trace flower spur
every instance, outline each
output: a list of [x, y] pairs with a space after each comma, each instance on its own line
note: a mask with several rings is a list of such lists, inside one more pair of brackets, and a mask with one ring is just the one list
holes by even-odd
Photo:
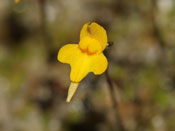
[[77, 89], [80, 82], [89, 72], [93, 72], [96, 75], [102, 74], [107, 69], [108, 63], [107, 59], [106, 58], [103, 53], [103, 50], [106, 48], [107, 44], [107, 35], [105, 29], [101, 26], [96, 23], [86, 23], [81, 30], [80, 35], [80, 39], [79, 44], [68, 44], [64, 46], [59, 50], [58, 55], [58, 59], [60, 62], [70, 64], [71, 68], [70, 77], [71, 82], [68, 91], [67, 100], [65, 101], [70, 102]]

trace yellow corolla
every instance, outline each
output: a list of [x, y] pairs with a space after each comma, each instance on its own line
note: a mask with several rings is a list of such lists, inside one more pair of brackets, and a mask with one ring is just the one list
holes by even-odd
[[67, 102], [70, 102], [72, 97], [76, 91], [80, 82], [89, 72], [93, 72], [96, 75], [102, 74], [107, 69], [108, 63], [107, 59], [106, 58], [103, 53], [103, 51], [106, 47], [107, 43], [107, 35], [105, 29], [101, 26], [96, 23], [88, 23], [83, 26], [83, 27], [80, 33], [80, 39], [79, 44], [68, 44], [64, 46], [59, 50], [58, 55], [58, 59], [60, 62], [70, 64], [71, 68], [70, 77], [71, 83], [68, 91]]

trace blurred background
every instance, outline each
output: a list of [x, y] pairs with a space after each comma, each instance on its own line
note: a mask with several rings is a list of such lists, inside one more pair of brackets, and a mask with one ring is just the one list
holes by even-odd
[[[17, 4], [12, 0], [1, 0], [0, 3], [0, 131], [175, 131], [175, 0], [22, 0]], [[108, 36], [108, 40], [113, 42], [114, 44], [106, 49], [105, 53], [109, 61], [109, 67], [107, 72], [99, 76], [95, 76], [91, 73], [82, 81], [71, 103], [65, 103], [68, 87], [70, 83], [69, 77], [70, 69], [69, 65], [63, 64], [57, 61], [57, 54], [61, 46], [70, 43], [79, 43], [79, 34], [82, 27], [86, 22], [96, 22], [101, 25], [107, 30]]]

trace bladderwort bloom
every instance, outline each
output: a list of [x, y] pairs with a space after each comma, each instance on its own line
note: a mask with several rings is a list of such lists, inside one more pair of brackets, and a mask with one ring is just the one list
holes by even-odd
[[101, 26], [96, 23], [86, 23], [81, 30], [80, 35], [80, 40], [78, 44], [68, 44], [64, 46], [60, 49], [58, 53], [58, 57], [57, 57], [60, 62], [70, 64], [71, 68], [70, 77], [71, 82], [68, 91], [66, 102], [70, 102], [77, 89], [79, 84], [84, 77], [90, 72], [92, 72], [96, 75], [98, 75], [104, 73], [107, 68], [108, 64], [107, 58], [104, 56], [103, 51], [106, 48], [107, 44], [107, 35], [105, 29]]

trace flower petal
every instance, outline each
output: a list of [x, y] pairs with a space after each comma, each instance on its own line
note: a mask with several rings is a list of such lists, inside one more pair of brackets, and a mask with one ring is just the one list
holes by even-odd
[[107, 70], [108, 62], [106, 58], [103, 54], [104, 53], [102, 53], [98, 55], [94, 55], [91, 59], [91, 64], [90, 68], [91, 72], [92, 72], [96, 75], [103, 74], [101, 73], [105, 72], [106, 68]]
[[76, 60], [71, 62], [71, 69], [70, 78], [72, 82], [80, 82], [90, 71], [90, 65], [91, 61], [90, 57], [92, 57], [87, 55], [87, 54], [80, 52], [78, 53], [80, 54], [77, 54]]
[[79, 53], [79, 49], [78, 44], [68, 44], [64, 46], [59, 50], [57, 58], [60, 62], [70, 64], [74, 59], [75, 61], [75, 57], [78, 55], [75, 55]]
[[86, 53], [82, 53], [82, 52], [78, 46], [78, 44], [69, 44], [64, 46], [60, 49], [60, 50], [58, 54], [58, 59], [60, 62], [70, 64], [71, 68], [70, 78], [72, 82], [79, 82], [89, 73], [90, 61], [89, 57]]
[[92, 72], [97, 75], [101, 74], [107, 69], [108, 63], [107, 59], [106, 58], [103, 54], [103, 53], [98, 54], [100, 55], [92, 55], [90, 56], [84, 53], [79, 52], [81, 53], [77, 55], [79, 56], [75, 58], [77, 59], [76, 60], [71, 62], [71, 72], [70, 77], [72, 82], [79, 82], [90, 72]]
[[107, 35], [105, 29], [101, 26], [96, 23], [88, 23], [84, 25], [81, 31], [80, 36], [80, 41], [84, 38], [89, 37], [96, 40], [97, 40], [100, 44], [103, 51], [106, 47], [107, 43]]

